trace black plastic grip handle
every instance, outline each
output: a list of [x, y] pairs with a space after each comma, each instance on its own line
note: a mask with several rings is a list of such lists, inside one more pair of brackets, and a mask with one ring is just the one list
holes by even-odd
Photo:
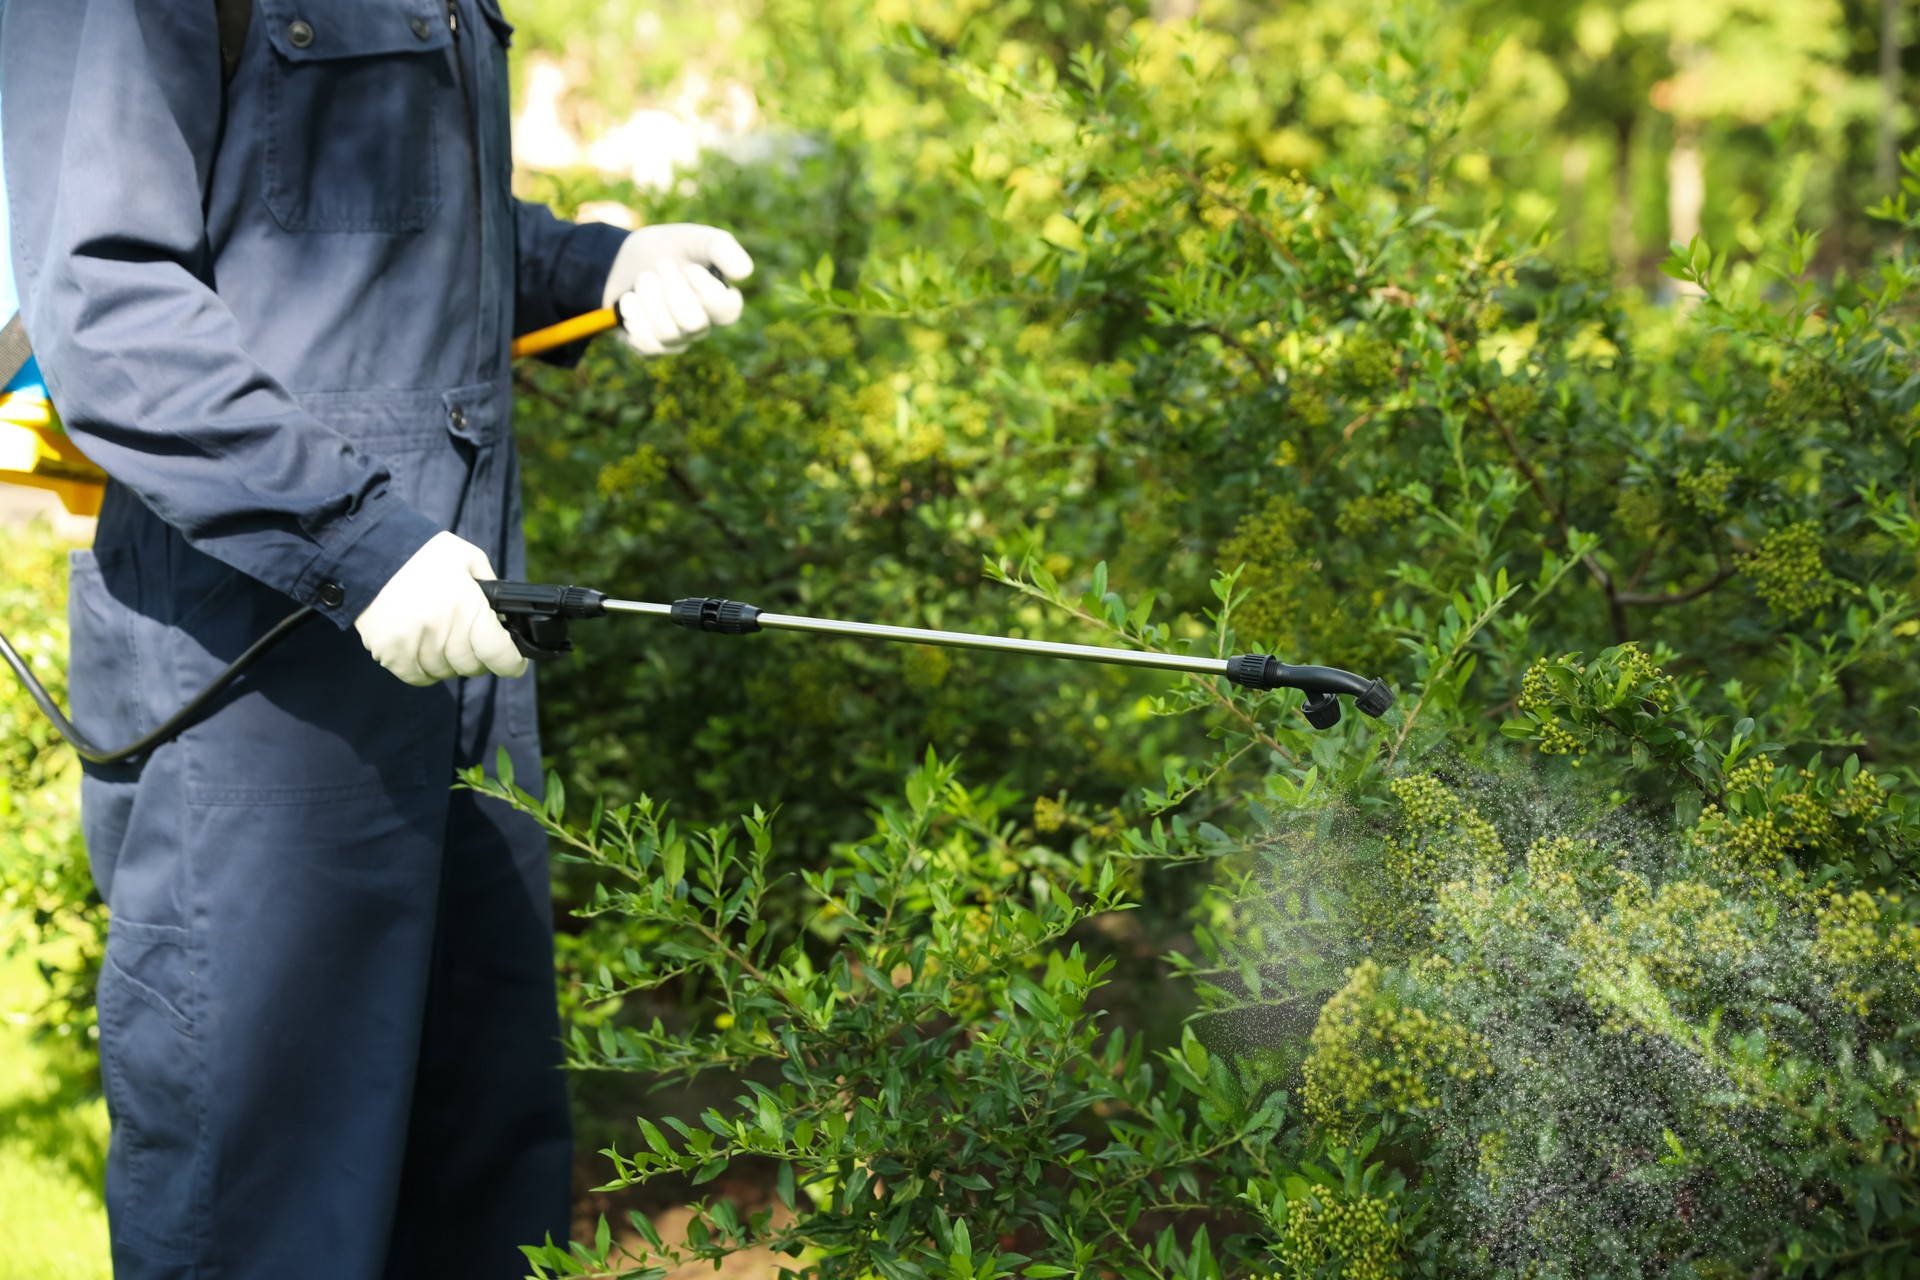
[[576, 619], [604, 616], [604, 593], [581, 587], [485, 580], [478, 583], [494, 612], [508, 615]]
[[519, 651], [530, 660], [550, 660], [560, 658], [573, 649], [568, 620], [600, 617], [605, 614], [605, 593], [578, 587], [485, 580], [478, 583], [491, 608], [505, 618], [504, 624]]

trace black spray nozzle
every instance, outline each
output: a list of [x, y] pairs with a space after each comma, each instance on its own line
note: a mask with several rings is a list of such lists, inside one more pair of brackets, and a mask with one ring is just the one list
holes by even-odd
[[1301, 706], [1302, 715], [1315, 730], [1330, 729], [1339, 723], [1342, 713], [1337, 694], [1322, 692], [1309, 696]]
[[1328, 728], [1339, 721], [1338, 695], [1345, 694], [1354, 698], [1356, 708], [1369, 717], [1378, 718], [1390, 708], [1394, 700], [1393, 691], [1380, 679], [1369, 679], [1345, 670], [1321, 666], [1287, 664], [1270, 655], [1244, 654], [1229, 658], [1228, 678], [1240, 686], [1262, 690], [1285, 688], [1299, 689], [1311, 695], [1302, 710], [1314, 728]]
[[522, 655], [531, 659], [546, 660], [563, 656], [573, 648], [568, 620], [604, 616], [605, 594], [587, 588], [490, 580], [478, 583], [492, 610], [504, 616], [504, 624]]
[[1355, 696], [1355, 706], [1364, 714], [1372, 718], [1380, 718], [1394, 703], [1394, 692], [1381, 679], [1375, 678], [1369, 684], [1366, 690]]

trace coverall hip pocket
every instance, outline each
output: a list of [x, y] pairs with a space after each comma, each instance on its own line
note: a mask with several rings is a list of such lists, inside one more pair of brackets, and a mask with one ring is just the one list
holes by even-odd
[[113, 918], [97, 994], [102, 1075], [113, 1127], [107, 1170], [107, 1194], [116, 1236], [129, 1238], [147, 1253], [183, 1260], [196, 1254], [200, 1221], [206, 1086], [193, 1016], [196, 1006], [193, 950], [188, 929]]
[[273, 52], [265, 76], [264, 200], [278, 222], [287, 231], [405, 233], [424, 230], [440, 202], [440, 114], [462, 109], [461, 89], [448, 49], [452, 39], [445, 15], [429, 0], [305, 0], [297, 9], [281, 0], [263, 0], [259, 11]]
[[[435, 722], [447, 722], [445, 689], [406, 687], [374, 662], [355, 633], [316, 620], [296, 630], [260, 660], [210, 716], [180, 736], [186, 759], [186, 800], [200, 806], [330, 805], [342, 802], [363, 804], [452, 780], [451, 751], [438, 772], [429, 770]], [[295, 607], [286, 596], [237, 571], [228, 571], [177, 623], [170, 637], [175, 684], [182, 693], [204, 688], [222, 669]]]
[[139, 574], [132, 548], [115, 545], [97, 550], [77, 549], [69, 552], [69, 693], [75, 724], [95, 742], [116, 747], [139, 736], [151, 727], [145, 723], [140, 694], [147, 686], [136, 638]]

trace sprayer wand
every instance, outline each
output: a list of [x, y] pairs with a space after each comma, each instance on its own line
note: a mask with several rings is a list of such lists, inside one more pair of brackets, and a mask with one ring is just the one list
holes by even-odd
[[[689, 598], [666, 604], [617, 599], [580, 587], [488, 581], [479, 584], [523, 654], [533, 659], [551, 659], [572, 650], [569, 622], [618, 612], [663, 617], [683, 627], [722, 634], [743, 634], [764, 630], [790, 630], [908, 643], [994, 651], [1224, 677], [1240, 686], [1260, 690], [1295, 688], [1309, 694], [1300, 710], [1315, 729], [1332, 728], [1341, 718], [1338, 695], [1352, 696], [1359, 711], [1377, 719], [1392, 705], [1394, 694], [1383, 681], [1328, 667], [1289, 665], [1263, 653], [1209, 658], [778, 614], [720, 598]], [[114, 749], [95, 744], [74, 726], [4, 635], [0, 635], [0, 660], [12, 670], [59, 733], [88, 763], [111, 764], [138, 759], [212, 713], [218, 696], [267, 651], [318, 615], [305, 605], [275, 625], [169, 719], [136, 741]], [[619, 313], [608, 307], [517, 338], [511, 349], [515, 359], [543, 353], [616, 327]], [[717, 267], [706, 268], [725, 284]]]
[[1296, 688], [1310, 695], [1302, 707], [1303, 716], [1317, 729], [1331, 728], [1342, 717], [1337, 695], [1350, 695], [1361, 712], [1377, 719], [1392, 705], [1394, 695], [1385, 682], [1331, 667], [1287, 664], [1269, 655], [1252, 653], [1215, 658], [1042, 641], [1011, 637], [866, 623], [768, 612], [749, 604], [718, 598], [685, 598], [668, 604], [618, 599], [581, 587], [482, 581], [481, 588], [525, 655], [535, 659], [557, 657], [571, 649], [570, 621], [621, 613], [663, 617], [684, 628], [734, 636], [766, 630], [786, 630], [906, 643], [981, 650], [1225, 677], [1236, 685], [1261, 690]]
[[[1315, 729], [1331, 728], [1342, 718], [1337, 696], [1350, 695], [1361, 712], [1377, 719], [1391, 706], [1395, 695], [1385, 683], [1336, 668], [1286, 664], [1269, 655], [1249, 653], [1218, 659], [772, 613], [744, 603], [719, 598], [684, 598], [668, 604], [619, 599], [582, 587], [491, 581], [478, 584], [524, 656], [537, 660], [559, 658], [573, 649], [570, 623], [619, 613], [661, 617], [688, 629], [735, 636], [766, 630], [788, 630], [907, 643], [983, 650], [1225, 677], [1236, 685], [1259, 690], [1300, 689], [1309, 695], [1300, 710]], [[317, 615], [309, 606], [291, 613], [242, 654], [178, 712], [137, 741], [115, 749], [96, 745], [74, 726], [13, 647], [0, 634], [0, 660], [9, 666], [59, 733], [86, 761], [105, 765], [137, 759], [206, 717], [214, 709], [216, 697], [271, 648]]]

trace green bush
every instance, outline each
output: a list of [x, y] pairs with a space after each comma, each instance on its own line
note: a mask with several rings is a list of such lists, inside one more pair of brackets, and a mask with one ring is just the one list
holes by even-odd
[[[1677, 775], [1699, 766], [1707, 806], [1670, 828], [1551, 782], [1552, 773], [1462, 775], [1451, 786], [1429, 771], [1392, 780], [1388, 816], [1329, 839], [1315, 811], [1335, 796], [1303, 804], [1261, 850], [1257, 892], [1243, 884], [1220, 903], [1246, 920], [1220, 947], [1230, 961], [1264, 968], [1266, 984], [1302, 984], [1285, 963], [1315, 922], [1297, 907], [1303, 882], [1338, 900], [1345, 983], [1320, 1009], [1298, 1065], [1303, 1111], [1328, 1140], [1382, 1126], [1418, 1158], [1437, 1227], [1458, 1243], [1454, 1266], [1483, 1274], [1654, 1274], [1688, 1259], [1719, 1272], [1851, 1268], [1899, 1275], [1920, 1220], [1913, 1142], [1920, 929], [1903, 895], [1917, 830], [1909, 799], [1859, 764], [1784, 766], [1744, 721], [1719, 737], [1684, 734], [1672, 682], [1629, 645], [1585, 663], [1548, 661], [1529, 674], [1529, 738], [1598, 765], [1632, 768], [1629, 742], [1667, 736], [1653, 751]], [[1216, 1012], [1245, 1005], [1246, 990], [1209, 989]], [[1570, 726], [1611, 721], [1596, 742]]]
[[[596, 1036], [576, 1030], [571, 1051], [576, 1068], [643, 1072], [669, 1081], [716, 1069], [747, 1073], [737, 1101], [687, 1121], [640, 1122], [641, 1146], [611, 1151], [615, 1188], [678, 1172], [703, 1184], [743, 1155], [779, 1159], [778, 1200], [799, 1216], [776, 1229], [769, 1209], [742, 1220], [725, 1201], [706, 1208], [686, 1249], [667, 1249], [638, 1213], [633, 1261], [719, 1259], [750, 1243], [805, 1256], [812, 1273], [829, 1276], [1140, 1274], [1212, 1274], [1216, 1257], [1258, 1262], [1272, 1251], [1235, 1234], [1212, 1242], [1201, 1220], [1219, 1198], [1279, 1177], [1284, 1096], [1248, 1097], [1227, 1064], [1188, 1033], [1177, 1048], [1152, 1054], [1122, 1031], [1105, 1032], [1087, 1003], [1113, 964], [1093, 962], [1066, 937], [1096, 916], [1135, 905], [1129, 856], [1029, 845], [1006, 818], [1016, 794], [960, 784], [953, 765], [931, 757], [907, 782], [905, 802], [883, 807], [868, 838], [840, 846], [829, 866], [801, 874], [806, 908], [795, 927], [767, 909], [775, 835], [764, 813], [745, 819], [744, 829], [683, 833], [645, 798], [573, 828], [562, 822], [557, 776], [545, 802], [474, 773], [468, 782], [542, 818], [568, 849], [610, 877], [587, 910], [652, 933], [650, 944], [610, 957], [587, 982], [595, 999], [696, 979], [710, 998], [692, 1027], [602, 1024]], [[529, 1251], [560, 1274], [611, 1252], [605, 1237], [595, 1245]], [[1143, 1220], [1157, 1225], [1147, 1240], [1134, 1239]]]
[[[0, 681], [0, 955], [25, 957], [35, 965], [45, 986], [33, 1014], [36, 1028], [57, 1052], [54, 1060], [83, 1083], [95, 1077], [93, 989], [104, 944], [104, 909], [90, 881], [79, 824], [79, 763], [9, 672]], [[0, 628], [55, 699], [65, 706], [66, 611], [66, 543], [40, 522], [0, 529]]]
[[[573, 846], [586, 930], [570, 944], [582, 1065], [648, 1080], [737, 1071], [737, 1104], [648, 1122], [614, 1157], [615, 1186], [772, 1157], [791, 1224], [707, 1204], [690, 1257], [772, 1242], [816, 1275], [1904, 1274], [1920, 1201], [1913, 1160], [1912, 792], [1916, 739], [1915, 265], [1897, 248], [1857, 274], [1815, 279], [1813, 238], [1787, 237], [1759, 258], [1685, 247], [1668, 266], [1700, 301], [1654, 310], [1507, 233], [1444, 157], [1473, 146], [1475, 53], [1397, 18], [1348, 87], [1404, 109], [1348, 137], [1322, 175], [1279, 170], [1248, 139], [1262, 72], [1211, 36], [1144, 24], [1067, 47], [924, 23], [888, 31], [882, 58], [808, 72], [824, 103], [893, 103], [884, 139], [822, 109], [819, 154], [784, 170], [721, 172], [651, 211], [741, 224], [783, 207], [770, 332], [646, 367], [604, 355], [575, 372], [534, 374], [560, 441], [529, 468], [571, 467], [536, 550], [584, 580], [720, 576], [728, 593], [790, 609], [1180, 651], [1263, 649], [1385, 674], [1401, 693], [1392, 716], [1310, 733], [1293, 694], [766, 636], [714, 657], [687, 638], [629, 631], [550, 684], [576, 790], [668, 795], [705, 838], [678, 836], [651, 805], [547, 821]], [[1192, 985], [1187, 1027], [1166, 1038], [1112, 986], [1143, 947]], [[553, 1275], [672, 1261], [641, 1234], [533, 1252]], [[993, 771], [971, 789], [924, 765], [907, 808], [871, 799], [927, 745]], [[681, 1023], [623, 1013], [623, 994], [660, 985]], [[758, 816], [736, 835], [728, 814], [778, 802], [781, 839]]]
[[[819, 66], [798, 81], [822, 100], [887, 103], [883, 142], [845, 123], [792, 165], [705, 174], [696, 192], [659, 197], [586, 183], [548, 185], [562, 200], [624, 195], [657, 219], [697, 216], [742, 227], [776, 285], [753, 298], [762, 325], [652, 365], [604, 348], [576, 372], [528, 372], [525, 426], [537, 569], [653, 598], [719, 592], [793, 611], [1067, 636], [1072, 630], [1034, 610], [1011, 611], [976, 566], [1031, 556], [1062, 579], [1104, 560], [1134, 597], [1152, 592], [1176, 627], [1210, 606], [1214, 573], [1244, 565], [1241, 634], [1290, 657], [1376, 666], [1429, 639], [1459, 590], [1504, 571], [1520, 592], [1483, 623], [1449, 674], [1483, 678], [1503, 701], [1533, 656], [1634, 639], [1681, 653], [1683, 678], [1738, 681], [1749, 710], [1783, 709], [1782, 732], [1840, 742], [1913, 733], [1880, 669], [1903, 663], [1913, 512], [1903, 486], [1915, 400], [1903, 259], [1824, 287], [1806, 276], [1812, 243], [1795, 240], [1777, 260], [1724, 262], [1698, 316], [1636, 309], [1501, 232], [1471, 184], [1444, 181], [1432, 158], [1462, 145], [1476, 61], [1435, 62], [1416, 26], [1388, 29], [1392, 56], [1352, 71], [1354, 92], [1423, 104], [1394, 129], [1357, 136], [1326, 184], [1273, 169], [1237, 130], [1259, 74], [1213, 42], [1154, 27], [1056, 65], [1042, 45], [996, 43], [994, 25], [951, 44], [909, 29], [823, 89]], [[670, 793], [712, 819], [778, 801], [811, 856], [860, 829], [865, 796], [888, 786], [928, 740], [1112, 806], [1138, 774], [1202, 755], [1205, 742], [1140, 714], [1150, 680], [789, 637], [728, 646], [630, 629], [600, 634], [579, 667], [548, 679], [553, 743], [582, 781]], [[819, 30], [860, 48], [874, 39], [835, 5]], [[1428, 716], [1459, 692], [1425, 676]], [[1713, 636], [1711, 673], [1693, 641]]]

